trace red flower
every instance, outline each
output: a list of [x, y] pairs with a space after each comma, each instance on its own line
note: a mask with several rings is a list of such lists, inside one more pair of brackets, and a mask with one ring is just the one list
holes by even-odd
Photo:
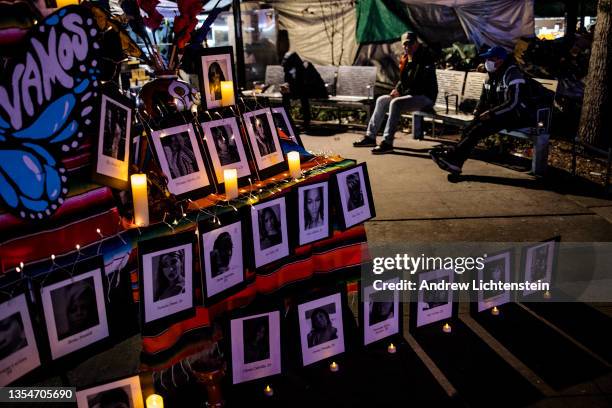
[[137, 0], [138, 5], [141, 9], [147, 13], [147, 17], [144, 17], [143, 20], [146, 26], [153, 30], [158, 29], [164, 17], [157, 11], [156, 7], [160, 0]]
[[197, 16], [201, 11], [203, 6], [201, 0], [177, 0], [177, 4], [179, 12], [179, 15], [174, 18], [174, 27], [173, 29], [177, 37], [175, 37], [177, 46], [181, 49], [186, 45], [190, 38], [191, 33], [195, 28], [197, 24]]

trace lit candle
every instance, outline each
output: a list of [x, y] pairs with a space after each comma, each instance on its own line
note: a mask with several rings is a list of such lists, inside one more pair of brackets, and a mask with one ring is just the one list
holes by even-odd
[[495, 316], [499, 315], [500, 313], [499, 309], [497, 307], [493, 307], [491, 311], [491, 314]]
[[164, 404], [163, 403], [163, 399], [160, 395], [156, 394], [151, 394], [153, 395], [148, 396], [146, 400], [146, 407], [149, 408], [163, 408]]
[[231, 81], [221, 81], [221, 93], [222, 97], [221, 104], [223, 106], [227, 106], [234, 105], [235, 102], [234, 97], [234, 91], [233, 82]]
[[330, 364], [330, 371], [332, 372], [336, 372], [340, 369], [339, 368], [338, 364], [335, 361]]
[[392, 343], [390, 343], [387, 349], [388, 353], [393, 354], [395, 354], [397, 350], [395, 345]]
[[57, 0], [55, 1], [56, 5], [56, 8], [60, 8], [71, 5], [78, 5], [80, 2], [80, 0]]
[[130, 178], [131, 182], [132, 193], [134, 209], [134, 223], [139, 226], [147, 226], [149, 223], [149, 218], [147, 178], [145, 174], [132, 174]]
[[273, 396], [274, 392], [270, 385], [266, 385], [265, 389], [264, 390], [264, 394], [268, 397], [269, 397]]
[[551, 292], [547, 290], [543, 293], [543, 298], [546, 299], [550, 299], [552, 296]]
[[226, 198], [229, 200], [238, 197], [237, 169], [224, 169], [224, 181]]
[[452, 329], [450, 325], [447, 323], [445, 323], [443, 327], [443, 331], [446, 333], [451, 333]]
[[295, 151], [294, 151], [287, 153], [287, 157], [289, 166], [289, 170], [290, 174], [293, 179], [297, 179], [301, 176], [300, 157], [299, 152]]

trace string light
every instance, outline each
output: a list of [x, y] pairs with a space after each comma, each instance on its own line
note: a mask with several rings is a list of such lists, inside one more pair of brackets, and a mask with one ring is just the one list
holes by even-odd
[[80, 244], [76, 244], [75, 249], [76, 247], [76, 250], [80, 252], [80, 248], [81, 248]]

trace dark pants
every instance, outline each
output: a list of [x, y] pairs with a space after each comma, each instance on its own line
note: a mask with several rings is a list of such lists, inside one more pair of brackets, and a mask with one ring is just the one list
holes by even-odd
[[528, 116], [525, 112], [515, 111], [511, 111], [501, 115], [492, 116], [486, 120], [478, 119], [473, 120], [462, 132], [462, 138], [450, 155], [452, 159], [456, 160], [461, 164], [467, 160], [472, 151], [481, 140], [504, 129], [510, 130], [529, 126], [529, 121]]
[[304, 127], [308, 127], [310, 125], [311, 117], [310, 105], [308, 96], [302, 95], [298, 97], [288, 94], [283, 94], [283, 105], [288, 114], [290, 113], [291, 101], [293, 99], [299, 99], [301, 104], [301, 112], [303, 119], [303, 123]]

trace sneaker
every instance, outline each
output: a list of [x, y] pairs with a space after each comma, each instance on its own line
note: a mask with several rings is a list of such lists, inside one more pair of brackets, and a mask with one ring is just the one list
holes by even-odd
[[393, 152], [393, 146], [384, 142], [381, 143], [381, 144], [373, 149], [372, 150], [372, 154], [385, 154]]
[[375, 147], [377, 142], [373, 139], [366, 136], [364, 136], [361, 140], [353, 142], [353, 147]]
[[462, 170], [462, 164], [450, 158], [443, 152], [435, 151], [431, 151], [430, 155], [433, 161], [443, 170], [455, 175], [461, 174]]

